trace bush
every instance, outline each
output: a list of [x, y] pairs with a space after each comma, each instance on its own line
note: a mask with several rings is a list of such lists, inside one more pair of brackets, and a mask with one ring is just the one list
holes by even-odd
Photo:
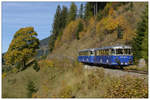
[[36, 93], [37, 91], [37, 90], [33, 81], [29, 81], [27, 85], [27, 89], [28, 93], [27, 91], [27, 97], [31, 98], [33, 93]]
[[15, 67], [11, 69], [13, 70], [11, 72], [13, 73], [17, 73], [18, 71], [19, 70]]
[[107, 91], [105, 97], [108, 98], [148, 98], [148, 85], [143, 83], [144, 79], [141, 79], [129, 77], [124, 77], [122, 78], [116, 79], [112, 81], [111, 85], [107, 88]]
[[72, 98], [73, 97], [72, 94], [72, 88], [70, 86], [67, 86], [63, 87], [63, 88], [60, 92], [59, 96], [62, 98]]
[[46, 60], [48, 59], [39, 61], [39, 64], [40, 68], [45, 67], [54, 67], [54, 62], [51, 60]]
[[2, 78], [5, 78], [7, 74], [5, 71], [2, 75]]
[[3, 68], [2, 66], [2, 72], [8, 72], [12, 70], [12, 67], [8, 66], [4, 66]]
[[33, 66], [33, 68], [37, 73], [40, 69], [40, 66], [39, 68], [38, 64], [36, 60]]

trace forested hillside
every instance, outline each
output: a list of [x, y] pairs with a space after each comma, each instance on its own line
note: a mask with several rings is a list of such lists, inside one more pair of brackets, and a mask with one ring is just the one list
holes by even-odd
[[69, 10], [67, 10], [67, 8], [63, 6], [62, 11], [59, 5], [58, 7], [55, 15], [55, 19], [53, 25], [53, 33], [50, 37], [50, 41], [49, 46], [51, 52], [49, 56], [54, 55], [56, 54], [61, 56], [62, 55], [69, 56], [76, 58], [78, 54], [78, 50], [90, 48], [95, 48], [114, 45], [120, 45], [124, 44], [133, 46], [133, 50], [136, 63], [139, 59], [144, 57], [147, 62], [147, 44], [142, 44], [142, 42], [145, 43], [149, 43], [147, 42], [143, 42], [148, 40], [147, 31], [148, 27], [147, 22], [148, 24], [148, 15], [147, 4], [145, 3], [136, 3], [132, 2], [128, 3], [129, 2], [119, 3], [116, 2], [112, 3], [96, 3], [92, 2], [94, 3], [88, 3], [83, 6], [82, 4], [79, 9], [79, 13], [77, 13], [77, 8], [73, 2]]

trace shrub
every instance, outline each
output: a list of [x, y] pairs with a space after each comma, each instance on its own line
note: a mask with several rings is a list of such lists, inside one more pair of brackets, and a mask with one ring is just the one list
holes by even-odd
[[3, 74], [2, 72], [2, 78], [5, 78], [7, 74], [5, 71]]
[[19, 70], [15, 67], [11, 69], [13, 70], [11, 72], [13, 73], [17, 73], [18, 71]]
[[93, 74], [89, 74], [88, 77], [88, 89], [96, 89], [98, 86], [99, 82], [99, 78], [97, 77], [92, 73]]
[[33, 68], [37, 73], [40, 69], [40, 66], [39, 68], [38, 64], [36, 60], [35, 63], [33, 64]]
[[82, 75], [83, 73], [83, 65], [81, 63], [75, 62], [73, 66], [74, 66], [74, 69], [73, 70], [75, 75], [78, 76]]
[[129, 77], [124, 77], [122, 78], [116, 79], [112, 81], [111, 85], [107, 88], [107, 91], [105, 97], [108, 98], [147, 98], [148, 96], [148, 85], [146, 84], [144, 84], [144, 80], [142, 79], [135, 78]]
[[72, 98], [73, 97], [72, 94], [72, 88], [69, 86], [65, 86], [65, 88], [64, 86], [60, 92], [59, 96], [62, 98]]
[[27, 97], [31, 98], [33, 93], [36, 93], [37, 91], [37, 90], [33, 81], [29, 81], [27, 85], [27, 89], [28, 93], [27, 91]]
[[45, 67], [53, 67], [54, 65], [54, 64], [53, 60], [49, 60], [45, 59], [47, 60], [41, 60], [39, 63], [39, 65], [42, 69], [43, 65]]
[[4, 66], [3, 68], [2, 66], [2, 72], [8, 72], [12, 70], [12, 67], [8, 66]]

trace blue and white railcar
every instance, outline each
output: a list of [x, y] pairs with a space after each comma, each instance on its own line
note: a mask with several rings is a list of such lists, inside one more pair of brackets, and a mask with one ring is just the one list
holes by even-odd
[[99, 64], [112, 65], [129, 65], [133, 64], [133, 57], [131, 49], [133, 49], [129, 46], [125, 46], [126, 45], [122, 46], [116, 46], [106, 47], [100, 48], [88, 49], [79, 51], [78, 61], [80, 62], [87, 63]]
[[79, 51], [78, 61], [80, 62], [87, 63], [94, 63], [95, 61], [94, 60], [95, 54], [94, 53], [94, 49], [87, 49]]

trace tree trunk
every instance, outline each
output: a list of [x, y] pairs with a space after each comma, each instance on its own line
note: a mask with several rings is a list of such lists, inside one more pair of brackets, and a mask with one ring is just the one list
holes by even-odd
[[21, 61], [23, 62], [22, 69], [23, 70], [26, 68], [25, 61], [26, 60]]

